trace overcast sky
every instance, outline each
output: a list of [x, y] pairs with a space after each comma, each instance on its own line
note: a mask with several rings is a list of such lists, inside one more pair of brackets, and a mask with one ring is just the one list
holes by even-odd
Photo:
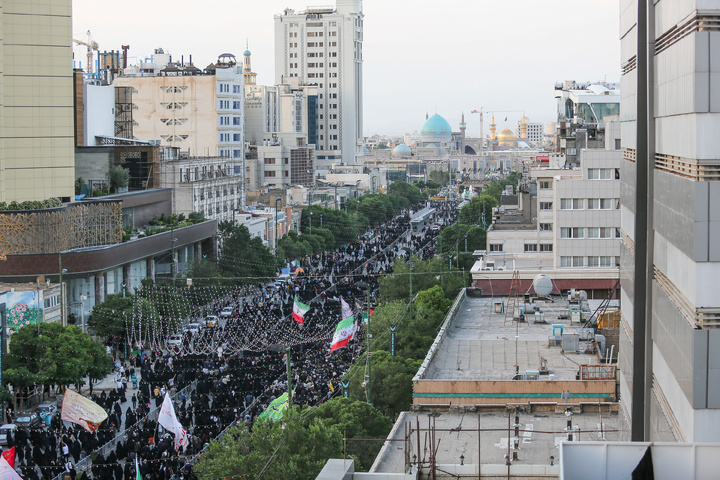
[[[427, 112], [441, 114], [457, 130], [461, 112], [465, 112], [469, 136], [479, 136], [479, 117], [469, 113], [474, 109], [495, 110], [500, 131], [507, 115], [510, 128], [522, 115], [522, 110], [532, 122], [549, 122], [555, 118], [554, 82], [565, 80], [592, 81], [603, 80], [618, 82], [620, 73], [619, 0], [364, 0], [364, 130], [366, 135], [381, 134], [397, 135], [419, 129]], [[252, 55], [252, 68], [258, 75], [258, 83], [270, 85], [274, 82], [274, 16], [287, 7], [300, 11], [309, 5], [330, 5], [334, 0], [263, 0], [259, 1], [241, 0], [124, 0], [120, 2], [73, 0], [73, 31], [76, 39], [85, 40], [89, 29], [102, 50], [119, 49], [122, 44], [130, 45], [130, 63], [151, 55], [154, 48], [161, 47], [175, 59], [192, 54], [195, 65], [203, 68], [224, 52], [233, 53], [241, 60], [247, 38]], [[75, 59], [85, 63], [84, 47], [75, 47]], [[488, 118], [484, 126], [488, 134]]]

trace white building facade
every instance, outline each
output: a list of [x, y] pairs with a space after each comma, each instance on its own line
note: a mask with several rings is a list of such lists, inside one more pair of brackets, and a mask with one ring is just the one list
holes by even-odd
[[[715, 28], [703, 28], [720, 16], [720, 1], [662, 0], [647, 3], [647, 17], [654, 23], [647, 25], [648, 39], [640, 38], [642, 46], [651, 45], [650, 53], [638, 52], [638, 3], [622, 2], [620, 20], [621, 56], [621, 107], [623, 160], [621, 170], [622, 251], [621, 255], [622, 323], [620, 330], [620, 402], [633, 427], [633, 440], [685, 442], [720, 442], [720, 329], [720, 298], [717, 287], [720, 273], [720, 145], [716, 137], [720, 123], [720, 88], [718, 62], [720, 55], [720, 32]], [[640, 71], [640, 56], [647, 56], [647, 71]], [[640, 182], [646, 178], [649, 190], [647, 197]], [[647, 125], [647, 139], [637, 134]], [[649, 116], [639, 101], [647, 101]], [[647, 234], [647, 244], [637, 236]], [[644, 368], [635, 361], [644, 361]]]
[[279, 85], [286, 83], [288, 78], [298, 78], [300, 84], [316, 84], [318, 88], [318, 111], [319, 133], [316, 147], [318, 165], [329, 168], [333, 163], [357, 164], [361, 163], [363, 141], [363, 23], [362, 0], [336, 0], [336, 7], [308, 7], [305, 11], [297, 12], [288, 8], [280, 15], [275, 15], [275, 83]]

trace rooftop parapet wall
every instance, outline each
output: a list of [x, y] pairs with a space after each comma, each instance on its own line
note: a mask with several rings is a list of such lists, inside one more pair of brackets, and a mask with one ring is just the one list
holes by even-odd
[[615, 380], [589, 380], [565, 381], [560, 380], [550, 381], [537, 380], [485, 381], [440, 380], [420, 380], [414, 382], [413, 405], [476, 405], [541, 402], [550, 402], [563, 403], [562, 392], [568, 390], [570, 403], [587, 402], [616, 402]]
[[423, 378], [424, 375], [428, 366], [434, 357], [447, 333], [448, 329], [451, 325], [466, 297], [466, 288], [463, 288], [458, 294], [441, 327], [434, 341], [413, 380], [414, 383]]
[[99, 201], [71, 204], [58, 208], [45, 210], [0, 212], [0, 258], [5, 258], [9, 255], [24, 255], [51, 254], [74, 249], [103, 246], [118, 243], [122, 240], [122, 203], [118, 201]]

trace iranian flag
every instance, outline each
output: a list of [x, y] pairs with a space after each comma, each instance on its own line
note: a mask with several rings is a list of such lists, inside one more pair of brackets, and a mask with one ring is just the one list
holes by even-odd
[[294, 320], [301, 324], [304, 324], [304, 316], [310, 309], [309, 305], [304, 304], [298, 300], [297, 296], [295, 296], [294, 300], [292, 316]]
[[351, 316], [341, 321], [337, 326], [331, 343], [330, 352], [332, 352], [338, 349], [345, 347], [352, 339], [356, 329], [354, 321], [354, 317]]

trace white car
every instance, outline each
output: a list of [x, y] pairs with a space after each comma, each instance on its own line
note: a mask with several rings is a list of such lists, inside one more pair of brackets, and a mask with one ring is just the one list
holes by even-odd
[[182, 345], [183, 335], [181, 334], [173, 334], [175, 335], [171, 335], [168, 339], [168, 345], [176, 346], [180, 346]]
[[219, 315], [221, 316], [219, 317], [229, 318], [233, 316], [233, 311], [232, 307], [226, 307], [224, 308], [223, 308]]
[[213, 315], [209, 315], [205, 318], [203, 326], [208, 327], [217, 327], [219, 324], [219, 320], [217, 316]]
[[12, 432], [14, 438], [15, 433], [18, 427], [14, 424], [5, 424], [0, 427], [0, 445], [7, 445], [7, 433]]
[[185, 331], [194, 334], [198, 333], [200, 329], [200, 327], [199, 323], [188, 323], [186, 327], [185, 326]]

